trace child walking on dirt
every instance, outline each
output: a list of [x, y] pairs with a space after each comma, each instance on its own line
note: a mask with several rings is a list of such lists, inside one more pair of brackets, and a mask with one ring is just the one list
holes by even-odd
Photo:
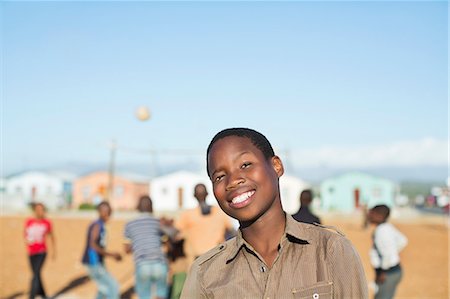
[[373, 236], [373, 246], [370, 252], [371, 263], [376, 272], [376, 277], [375, 281], [377, 286], [377, 290], [375, 295], [375, 299], [391, 299], [394, 297], [396, 289], [402, 277], [402, 269], [400, 265], [400, 260], [399, 253], [407, 244], [407, 238], [391, 224], [387, 222], [390, 212], [389, 206], [384, 205], [377, 205], [369, 210], [368, 217], [370, 222], [376, 226]]

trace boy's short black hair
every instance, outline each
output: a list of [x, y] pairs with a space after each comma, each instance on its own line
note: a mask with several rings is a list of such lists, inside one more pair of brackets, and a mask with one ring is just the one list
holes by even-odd
[[208, 176], [209, 174], [208, 168], [209, 170], [208, 156], [213, 145], [219, 140], [229, 136], [245, 137], [249, 139], [258, 149], [260, 149], [266, 159], [269, 159], [275, 156], [274, 151], [270, 143], [266, 137], [262, 134], [252, 129], [246, 128], [229, 128], [221, 131], [214, 136], [209, 145], [207, 149], [207, 153], [206, 158]]
[[103, 201], [101, 202], [97, 205], [96, 210], [99, 211], [102, 206], [107, 206], [111, 212], [111, 210], [112, 210], [110, 205], [108, 201]]
[[383, 216], [384, 220], [387, 220], [390, 214], [390, 208], [386, 205], [382, 204], [384, 205], [377, 205], [372, 208], [371, 207], [371, 211], [380, 215]]
[[46, 210], [47, 212], [47, 209], [45, 205], [43, 204], [45, 203], [39, 202], [31, 202], [30, 205], [31, 209], [34, 211], [37, 206], [41, 206], [45, 212]]
[[150, 196], [146, 195], [142, 195], [139, 199], [137, 207], [137, 210], [140, 212], [147, 212], [152, 213], [153, 211], [153, 205]]

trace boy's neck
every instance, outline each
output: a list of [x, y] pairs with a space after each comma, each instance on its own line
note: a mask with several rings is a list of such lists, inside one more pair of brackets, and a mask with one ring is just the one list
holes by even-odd
[[376, 228], [378, 226], [384, 224], [388, 221], [384, 221], [380, 222], [375, 222], [374, 224]]
[[258, 219], [250, 225], [241, 229], [242, 235], [245, 240], [260, 254], [266, 264], [271, 267], [278, 253], [278, 248], [281, 239], [285, 232], [286, 220], [286, 215], [282, 209], [280, 201], [278, 199], [269, 210]]

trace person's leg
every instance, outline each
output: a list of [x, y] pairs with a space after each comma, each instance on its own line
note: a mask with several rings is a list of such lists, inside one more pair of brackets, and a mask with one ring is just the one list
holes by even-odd
[[109, 299], [119, 299], [120, 297], [120, 290], [119, 285], [116, 279], [102, 266], [104, 271], [101, 279], [103, 283], [107, 286], [106, 298]]
[[147, 299], [151, 298], [151, 271], [152, 271], [150, 262], [144, 261], [136, 264], [135, 288], [139, 299]]
[[31, 285], [30, 294], [29, 298], [35, 298], [35, 296], [40, 295], [44, 297], [45, 299], [46, 295], [46, 294], [42, 284], [41, 275], [41, 270], [45, 260], [46, 254], [47, 253], [43, 253], [41, 254], [31, 255], [30, 258], [30, 262], [32, 270], [33, 276], [31, 281]]
[[386, 274], [386, 278], [383, 284], [378, 284], [378, 291], [375, 295], [375, 299], [390, 299], [394, 298], [395, 293], [397, 286], [399, 283], [401, 279], [402, 275], [402, 270], [399, 270], [394, 272]]
[[29, 297], [30, 299], [34, 299], [36, 295], [37, 291], [37, 267], [37, 259], [35, 255], [30, 255], [29, 257], [30, 265], [32, 272], [32, 276], [30, 284], [30, 288]]
[[172, 278], [172, 285], [170, 291], [171, 292], [170, 297], [172, 299], [178, 299], [181, 297], [181, 293], [184, 285], [185, 279], [186, 281], [187, 273], [185, 272], [177, 272], [179, 273], [175, 273]]
[[94, 266], [87, 266], [89, 277], [96, 283], [97, 287], [97, 292], [96, 299], [102, 299], [107, 298], [108, 290], [108, 286], [104, 281], [103, 277], [106, 270], [100, 265], [96, 265]]
[[156, 263], [152, 263], [152, 281], [156, 286], [156, 298], [159, 299], [163, 299], [167, 298], [168, 294], [168, 287], [167, 282], [168, 268], [167, 264], [163, 262], [154, 262]]
[[45, 298], [47, 297], [46, 294], [43, 284], [41, 276], [41, 271], [45, 261], [47, 254], [45, 253], [39, 255], [38, 264], [37, 263], [38, 270], [37, 274], [38, 274], [37, 278], [38, 286], [38, 294], [39, 294]]

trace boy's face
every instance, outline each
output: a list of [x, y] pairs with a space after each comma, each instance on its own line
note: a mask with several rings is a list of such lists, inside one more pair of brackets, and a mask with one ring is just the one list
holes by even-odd
[[37, 204], [34, 208], [34, 212], [36, 216], [36, 218], [44, 218], [45, 216], [45, 209], [43, 205], [39, 204]]
[[111, 215], [111, 211], [110, 207], [106, 206], [107, 205], [103, 205], [101, 206], [100, 206], [98, 211], [99, 215], [100, 218], [105, 222], [107, 222], [109, 219]]
[[203, 185], [197, 185], [196, 187], [195, 185], [194, 196], [199, 202], [204, 201], [205, 201], [208, 194], [205, 186]]
[[260, 149], [255, 146], [247, 137], [229, 136], [217, 141], [212, 147], [207, 158], [209, 166], [208, 172], [212, 181], [214, 194], [220, 206], [225, 213], [232, 217], [241, 221], [253, 221], [257, 219], [267, 211], [273, 204], [276, 200], [280, 200], [279, 191], [278, 179], [284, 172], [281, 160], [276, 156], [269, 159], [266, 159]]
[[384, 216], [377, 212], [373, 210], [369, 210], [368, 215], [368, 219], [370, 223], [375, 224], [379, 224], [384, 222], [385, 220]]

